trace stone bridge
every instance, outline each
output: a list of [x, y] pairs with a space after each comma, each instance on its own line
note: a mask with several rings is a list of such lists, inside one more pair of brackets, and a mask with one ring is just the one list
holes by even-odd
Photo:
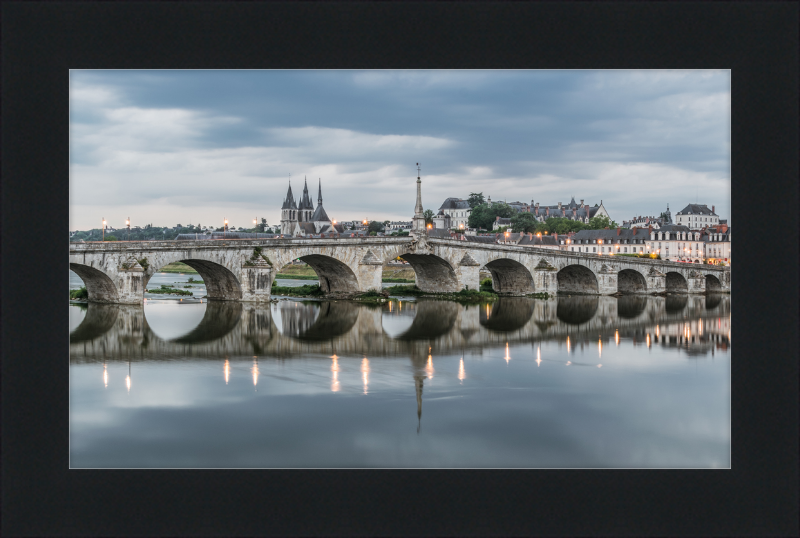
[[[442, 354], [545, 341], [571, 341], [572, 345], [619, 337], [633, 337], [648, 345], [664, 338], [700, 338], [729, 333], [730, 297], [720, 294], [707, 295], [672, 295], [665, 297], [624, 296], [620, 297], [580, 296], [539, 299], [503, 297], [491, 305], [465, 307], [450, 301], [424, 299], [405, 305], [407, 310], [398, 312], [398, 303], [374, 307], [346, 301], [283, 301], [273, 306], [239, 302], [210, 302], [200, 323], [186, 335], [170, 340], [162, 339], [150, 328], [142, 305], [89, 304], [85, 320], [70, 334], [70, 361], [74, 363], [113, 361], [244, 358], [255, 356], [285, 358], [317, 354], [351, 356], [402, 356], [423, 363], [430, 353]], [[406, 329], [391, 336], [384, 328], [383, 316], [413, 317]], [[691, 324], [691, 335], [683, 332]]]
[[381, 288], [382, 266], [400, 256], [415, 270], [417, 286], [424, 291], [445, 292], [479, 288], [481, 269], [491, 272], [495, 292], [510, 295], [549, 293], [611, 295], [619, 292], [627, 294], [657, 294], [667, 292], [697, 294], [713, 291], [730, 292], [730, 268], [564, 251], [499, 244], [487, 244], [429, 237], [423, 234], [416, 237], [382, 237], [360, 238], [170, 241], [70, 243], [70, 268], [84, 280], [91, 302], [131, 304], [142, 304], [144, 290], [153, 274], [169, 263], [182, 262], [195, 269], [205, 281], [209, 299], [252, 302], [269, 300], [274, 276], [287, 264], [296, 259], [303, 260], [317, 272], [322, 290], [327, 293], [350, 294]]

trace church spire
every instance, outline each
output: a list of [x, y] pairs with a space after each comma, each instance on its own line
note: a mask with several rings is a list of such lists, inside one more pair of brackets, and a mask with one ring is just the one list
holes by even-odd
[[322, 205], [321, 185], [321, 178], [319, 178], [318, 198], [318, 205]]

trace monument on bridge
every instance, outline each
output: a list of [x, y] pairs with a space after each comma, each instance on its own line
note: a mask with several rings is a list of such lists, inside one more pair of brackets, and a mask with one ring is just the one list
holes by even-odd
[[419, 163], [417, 163], [418, 173], [417, 182], [417, 190], [415, 212], [412, 222], [412, 230], [410, 235], [417, 236], [426, 233], [426, 227], [425, 218], [423, 214], [423, 208], [421, 200], [421, 183]]

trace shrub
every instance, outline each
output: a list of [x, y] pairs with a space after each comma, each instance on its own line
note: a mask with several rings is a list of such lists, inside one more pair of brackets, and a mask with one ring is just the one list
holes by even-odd
[[79, 289], [75, 290], [70, 290], [69, 295], [71, 300], [88, 299], [88, 292], [85, 286]]
[[300, 296], [318, 296], [325, 295], [318, 284], [298, 286], [294, 287], [288, 286], [277, 286], [274, 281], [270, 293], [279, 295]]
[[486, 278], [480, 281], [480, 286], [482, 287], [489, 286], [489, 287], [493, 286], [493, 279], [491, 278]]

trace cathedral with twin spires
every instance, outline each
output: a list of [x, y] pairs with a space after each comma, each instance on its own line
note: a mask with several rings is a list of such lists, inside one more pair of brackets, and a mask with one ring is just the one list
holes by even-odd
[[344, 231], [342, 225], [332, 224], [323, 207], [320, 178], [318, 192], [318, 204], [315, 210], [309, 194], [306, 180], [299, 204], [295, 201], [290, 184], [281, 209], [281, 234], [293, 237], [326, 233], [340, 233]]

